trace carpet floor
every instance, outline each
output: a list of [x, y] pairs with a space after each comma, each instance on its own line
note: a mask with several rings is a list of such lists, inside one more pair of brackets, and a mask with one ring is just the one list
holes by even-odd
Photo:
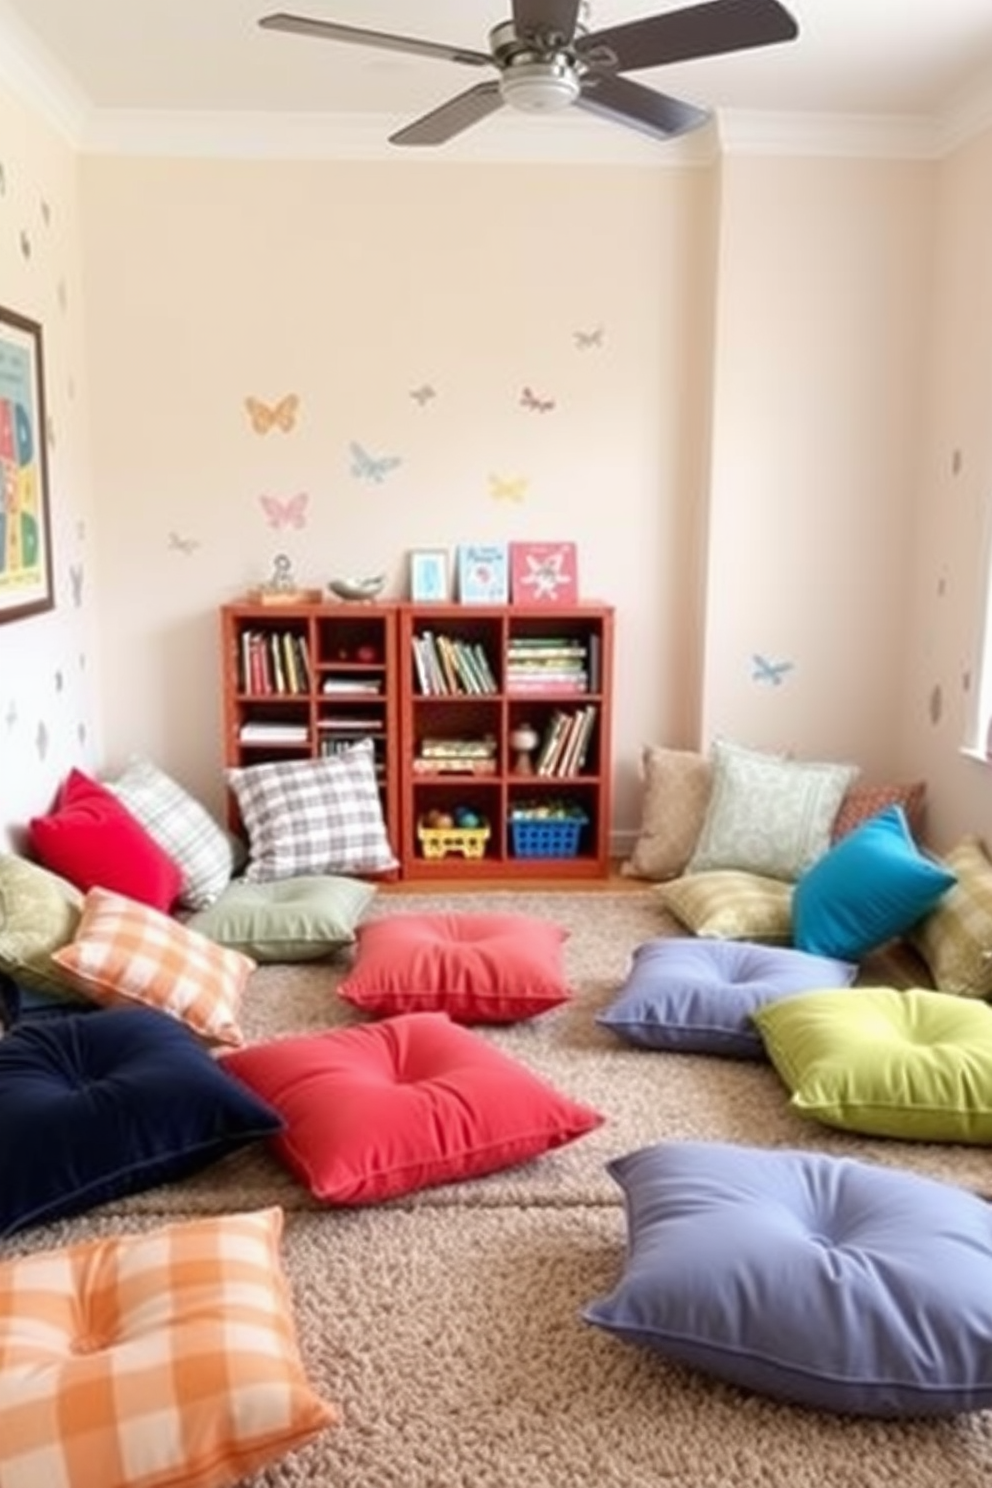
[[[87, 1217], [27, 1232], [4, 1244], [3, 1255], [25, 1253], [87, 1236], [142, 1230], [181, 1216], [280, 1205], [287, 1211], [282, 1255], [293, 1291], [302, 1352], [315, 1388], [341, 1408], [341, 1422], [313, 1443], [246, 1481], [246, 1488], [655, 1488], [746, 1488], [788, 1484], [792, 1488], [987, 1488], [992, 1479], [992, 1412], [934, 1421], [888, 1423], [847, 1418], [790, 1407], [736, 1390], [621, 1342], [580, 1321], [581, 1306], [616, 1283], [623, 1258], [624, 1226], [618, 1191], [603, 1169], [606, 1159], [645, 1144], [686, 1138], [827, 1151], [928, 1173], [986, 1194], [991, 1173], [986, 1149], [851, 1138], [795, 1116], [770, 1065], [626, 1049], [592, 1020], [618, 989], [638, 942], [675, 931], [650, 893], [497, 893], [475, 896], [381, 895], [369, 915], [495, 908], [550, 918], [570, 931], [565, 960], [575, 996], [568, 1005], [528, 1023], [484, 1031], [484, 1036], [607, 1118], [603, 1127], [569, 1147], [513, 1170], [363, 1210], [323, 1210], [261, 1148], [239, 1154], [192, 1179], [106, 1206]], [[250, 983], [242, 1020], [250, 1042], [362, 1021], [334, 992], [350, 962], [260, 968]]]

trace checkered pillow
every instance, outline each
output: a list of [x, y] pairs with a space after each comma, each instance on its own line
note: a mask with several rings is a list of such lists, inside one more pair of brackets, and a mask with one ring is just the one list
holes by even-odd
[[173, 779], [147, 759], [132, 760], [118, 780], [104, 782], [165, 852], [179, 865], [183, 878], [179, 901], [185, 908], [196, 910], [213, 903], [228, 885], [234, 870], [234, 848], [230, 838], [201, 804]]
[[240, 952], [218, 945], [148, 906], [98, 888], [88, 892], [77, 934], [72, 942], [53, 953], [52, 957], [68, 975], [72, 985], [96, 1002], [113, 1005], [133, 1000], [176, 1017], [201, 1036], [213, 1042], [238, 1045], [244, 1041], [236, 1017], [243, 988], [257, 963]]
[[257, 881], [311, 874], [344, 874], [389, 871], [398, 865], [386, 835], [375, 772], [372, 742], [362, 741], [332, 756], [308, 761], [271, 762], [226, 771], [249, 839], [250, 855], [244, 877]]
[[309, 1386], [299, 1351], [290, 1295], [280, 1262], [281, 1210], [275, 1209], [198, 1219], [139, 1234], [92, 1240], [11, 1260], [0, 1266], [0, 1481], [4, 1488], [163, 1488], [222, 1488], [246, 1477], [336, 1423], [338, 1413]]
[[967, 997], [986, 998], [992, 996], [992, 864], [980, 838], [968, 834], [943, 859], [944, 865], [956, 875], [957, 881], [912, 929], [908, 938], [926, 962], [936, 988], [943, 992]]

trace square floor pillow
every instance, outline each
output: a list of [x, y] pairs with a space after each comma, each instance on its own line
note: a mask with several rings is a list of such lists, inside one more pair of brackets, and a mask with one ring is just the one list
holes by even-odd
[[222, 1066], [283, 1115], [287, 1127], [273, 1142], [274, 1151], [315, 1197], [332, 1204], [353, 1205], [377, 1202], [428, 1187], [495, 1172], [560, 1147], [601, 1125], [602, 1115], [568, 1098], [482, 1037], [437, 1013], [415, 1013], [321, 1034], [280, 1039], [222, 1056]]
[[276, 1134], [282, 1127], [279, 1114], [225, 1073], [190, 1032], [160, 1013], [142, 1009], [122, 1009], [75, 1015], [17, 1027], [0, 1041], [0, 1237], [25, 1227], [84, 1211], [115, 1198], [188, 1176], [251, 1141]]
[[150, 760], [138, 758], [131, 761], [119, 776], [105, 783], [159, 845], [178, 865], [182, 874], [180, 904], [187, 909], [200, 909], [211, 903], [223, 892], [234, 872], [235, 857], [232, 839], [200, 802], [175, 780]]
[[790, 1103], [798, 1114], [847, 1130], [906, 1140], [992, 1144], [992, 1009], [984, 1003], [924, 989], [858, 988], [839, 993], [810, 992], [759, 1008], [753, 1015], [769, 1056], [791, 1095]]
[[43, 865], [85, 891], [96, 886], [121, 893], [166, 912], [177, 902], [183, 883], [182, 869], [110, 790], [74, 768], [63, 785], [54, 810], [31, 820], [27, 834], [33, 854]]
[[251, 882], [313, 874], [355, 874], [388, 872], [399, 866], [386, 834], [371, 741], [363, 740], [331, 756], [310, 760], [287, 760], [229, 769], [227, 773], [249, 841], [249, 859], [244, 875]]
[[859, 775], [856, 765], [792, 760], [747, 748], [718, 738], [712, 744], [713, 777], [712, 790], [700, 834], [686, 871], [740, 870], [793, 882], [829, 848], [833, 825], [846, 792]]
[[891, 806], [845, 836], [799, 879], [793, 895], [793, 939], [797, 947], [818, 954], [858, 960], [870, 950], [903, 933], [937, 904], [956, 880], [954, 872], [922, 852], [914, 842], [902, 807]]
[[927, 787], [925, 781], [918, 780], [902, 784], [869, 784], [858, 781], [846, 791], [832, 830], [832, 841], [836, 842], [869, 819], [891, 806], [897, 805], [903, 808], [910, 831], [917, 840], [921, 834], [926, 804]]
[[956, 995], [983, 998], [992, 997], [992, 865], [980, 837], [970, 834], [959, 841], [943, 859], [943, 864], [955, 877], [956, 881], [931, 910], [911, 927], [908, 939], [925, 961], [936, 989]]
[[697, 936], [721, 939], [789, 943], [792, 936], [792, 885], [780, 880], [737, 870], [716, 870], [709, 872], [688, 874], [658, 886], [655, 892], [664, 908]]
[[529, 1017], [565, 1003], [570, 994], [564, 973], [562, 948], [568, 933], [554, 923], [527, 916], [455, 912], [448, 914], [395, 914], [364, 924], [357, 932], [357, 957], [352, 971], [338, 987], [339, 996], [361, 1010], [380, 1015], [421, 1011], [442, 1011], [455, 1021], [466, 1023], [504, 1023]]
[[634, 949], [630, 971], [616, 998], [596, 1018], [596, 1022], [630, 1043], [648, 1048], [749, 1058], [765, 1058], [764, 1044], [750, 1016], [761, 1005], [801, 991], [849, 986], [858, 970], [853, 964], [814, 956], [786, 947], [739, 942], [664, 937], [647, 942]]
[[13, 854], [0, 855], [0, 972], [22, 987], [36, 989], [53, 997], [68, 996], [78, 1001], [78, 993], [73, 993], [63, 972], [51, 959], [52, 953], [70, 942], [77, 931], [85, 895], [72, 884], [38, 864]]
[[359, 879], [333, 875], [306, 876], [256, 883], [234, 879], [211, 906], [186, 918], [185, 926], [260, 963], [286, 963], [320, 959], [354, 943], [356, 926], [377, 892], [375, 885]]
[[947, 1415], [992, 1407], [992, 1377], [988, 1367], [992, 1322], [992, 1208], [976, 1196], [946, 1183], [882, 1166], [806, 1152], [759, 1150], [731, 1144], [687, 1142], [648, 1147], [611, 1161], [608, 1169], [624, 1193], [628, 1247], [616, 1287], [584, 1308], [584, 1319], [625, 1340], [738, 1386], [816, 1409], [883, 1417]]
[[240, 952], [223, 947], [156, 910], [122, 896], [95, 889], [88, 893], [75, 939], [52, 955], [75, 989], [92, 1000], [110, 1006], [131, 1002], [153, 1007], [178, 1019], [207, 1041], [236, 1045], [243, 1041], [238, 1019], [242, 993], [257, 963]]
[[7, 1488], [218, 1488], [240, 1483], [337, 1422], [337, 1411], [316, 1394], [307, 1380], [296, 1334], [291, 1295], [280, 1260], [282, 1211], [276, 1209], [200, 1218], [137, 1234], [94, 1239], [0, 1263], [0, 1482]]
[[709, 756], [698, 752], [645, 745], [641, 755], [641, 774], [643, 782], [643, 798], [640, 828], [631, 856], [622, 866], [623, 874], [661, 882], [683, 873], [694, 851], [705, 816], [711, 792], [713, 767]]

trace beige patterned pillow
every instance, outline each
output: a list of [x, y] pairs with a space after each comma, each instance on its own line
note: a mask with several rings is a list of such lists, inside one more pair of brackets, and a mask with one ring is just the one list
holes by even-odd
[[907, 937], [926, 962], [935, 986], [940, 991], [966, 997], [984, 998], [992, 995], [992, 865], [979, 838], [968, 834], [943, 859], [945, 866], [957, 875], [957, 883], [944, 894], [934, 909], [917, 924]]
[[624, 875], [660, 881], [676, 877], [683, 872], [694, 850], [709, 802], [712, 780], [712, 762], [701, 753], [647, 745], [642, 750], [641, 765], [644, 793], [640, 831], [631, 856], [621, 867]]
[[731, 940], [748, 940], [790, 944], [792, 939], [792, 885], [781, 880], [736, 870], [715, 870], [686, 876], [658, 886], [656, 892], [663, 905], [683, 924], [698, 936]]

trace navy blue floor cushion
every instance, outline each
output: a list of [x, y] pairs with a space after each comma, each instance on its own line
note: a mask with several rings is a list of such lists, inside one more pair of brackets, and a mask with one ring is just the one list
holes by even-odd
[[628, 1233], [627, 1251], [616, 1288], [584, 1309], [585, 1319], [627, 1340], [742, 1387], [812, 1407], [871, 1416], [943, 1415], [992, 1407], [992, 1209], [982, 1198], [950, 1184], [878, 1165], [815, 1153], [690, 1142], [645, 1147], [608, 1164], [624, 1193]]
[[132, 1007], [20, 1022], [0, 1042], [0, 1236], [87, 1209], [115, 1198], [187, 1176], [249, 1142], [277, 1133], [283, 1126], [281, 1117], [220, 1067], [192, 1033], [174, 1019], [153, 1010]]

